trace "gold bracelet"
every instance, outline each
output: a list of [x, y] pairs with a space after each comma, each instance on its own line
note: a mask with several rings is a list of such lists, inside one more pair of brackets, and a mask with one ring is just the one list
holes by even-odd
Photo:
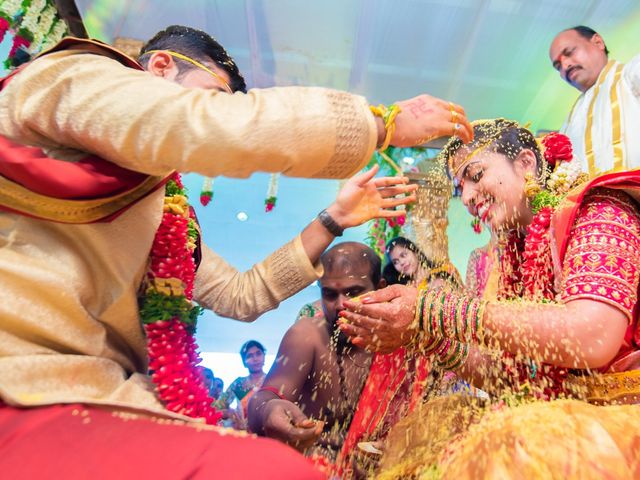
[[396, 129], [395, 120], [397, 116], [401, 111], [400, 107], [394, 103], [387, 108], [385, 105], [381, 104], [377, 106], [370, 105], [370, 110], [374, 116], [382, 118], [386, 134], [382, 145], [379, 149], [380, 152], [385, 151], [389, 146]]

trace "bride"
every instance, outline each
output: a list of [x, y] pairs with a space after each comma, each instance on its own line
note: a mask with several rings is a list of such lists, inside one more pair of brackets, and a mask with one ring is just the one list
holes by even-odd
[[450, 398], [428, 402], [391, 435], [383, 462], [388, 475], [454, 478], [540, 477], [549, 478], [638, 478], [640, 446], [640, 359], [637, 298], [640, 262], [640, 171], [607, 174], [570, 189], [583, 179], [572, 157], [568, 138], [554, 133], [542, 140], [542, 148], [529, 131], [512, 121], [497, 119], [474, 123], [474, 141], [466, 145], [454, 138], [441, 153], [462, 187], [462, 200], [471, 213], [490, 226], [500, 237], [499, 265], [493, 271], [499, 286], [496, 300], [488, 302], [446, 290], [423, 290], [397, 285], [370, 294], [359, 303], [345, 302], [343, 329], [354, 344], [385, 353], [406, 344], [432, 358], [438, 368], [453, 371], [493, 395], [490, 408], [475, 401]]

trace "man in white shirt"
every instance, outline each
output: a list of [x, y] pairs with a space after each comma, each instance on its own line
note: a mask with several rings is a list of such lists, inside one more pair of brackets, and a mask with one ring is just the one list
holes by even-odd
[[609, 52], [602, 37], [590, 27], [578, 26], [560, 32], [554, 39], [550, 47], [549, 55], [553, 66], [564, 80], [581, 92], [581, 93], [560, 130], [572, 139], [575, 155], [582, 163], [582, 169], [592, 177], [606, 172], [640, 168], [640, 136], [634, 134], [640, 124], [640, 55], [635, 56], [626, 65], [609, 58]]

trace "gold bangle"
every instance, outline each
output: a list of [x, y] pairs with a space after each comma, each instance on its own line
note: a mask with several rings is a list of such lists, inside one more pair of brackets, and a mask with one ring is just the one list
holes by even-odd
[[487, 301], [481, 301], [476, 315], [475, 324], [475, 335], [478, 344], [483, 345], [485, 344], [485, 335], [484, 322], [485, 310], [488, 303]]
[[395, 120], [397, 116], [401, 111], [400, 107], [394, 103], [388, 107], [382, 104], [376, 106], [370, 105], [370, 110], [374, 116], [382, 118], [385, 130], [385, 138], [382, 145], [378, 150], [381, 152], [386, 150], [389, 146], [396, 129]]
[[423, 309], [425, 301], [427, 294], [426, 288], [419, 288], [417, 293], [416, 306], [414, 317], [413, 321], [409, 327], [410, 331], [415, 332], [411, 341], [407, 346], [409, 348], [413, 348], [420, 344], [420, 340], [422, 335], [423, 315]]

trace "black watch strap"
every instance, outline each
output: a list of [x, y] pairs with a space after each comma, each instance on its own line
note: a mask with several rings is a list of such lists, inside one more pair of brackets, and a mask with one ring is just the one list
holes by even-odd
[[333, 235], [339, 237], [343, 235], [344, 230], [331, 216], [325, 208], [318, 214], [318, 218], [321, 224]]

